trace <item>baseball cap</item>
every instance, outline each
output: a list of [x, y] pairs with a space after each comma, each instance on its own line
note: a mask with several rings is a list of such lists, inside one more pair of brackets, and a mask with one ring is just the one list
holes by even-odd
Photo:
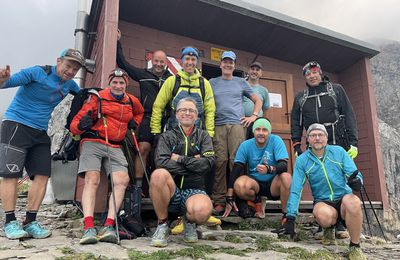
[[263, 69], [262, 64], [260, 62], [254, 61], [256, 62], [251, 63], [249, 67], [250, 67], [250, 68], [255, 66], [261, 68], [259, 69]]
[[230, 59], [234, 61], [236, 60], [236, 54], [232, 51], [224, 51], [221, 56], [221, 60], [228, 59]]
[[302, 72], [303, 70], [303, 75], [305, 76], [310, 73], [310, 70], [314, 68], [319, 70], [319, 73], [322, 74], [321, 66], [315, 61], [310, 61], [312, 62], [309, 62], [303, 67]]
[[81, 66], [84, 66], [85, 64], [85, 59], [80, 51], [73, 49], [66, 49], [60, 54], [60, 58], [67, 59], [65, 60], [70, 60], [78, 62]]
[[128, 85], [129, 78], [127, 73], [123, 70], [119, 68], [116, 68], [116, 69], [112, 71], [109, 75], [108, 80], [109, 78], [109, 85], [111, 81], [114, 77], [122, 77], [127, 85]]
[[311, 125], [310, 125], [307, 131], [307, 138], [311, 132], [315, 130], [319, 130], [324, 132], [326, 135], [327, 137], [328, 135], [327, 131], [324, 125], [316, 123], [315, 123]]
[[187, 46], [187, 47], [182, 48], [181, 56], [181, 60], [185, 55], [195, 56], [198, 60], [199, 56], [199, 51], [195, 48], [191, 46]]

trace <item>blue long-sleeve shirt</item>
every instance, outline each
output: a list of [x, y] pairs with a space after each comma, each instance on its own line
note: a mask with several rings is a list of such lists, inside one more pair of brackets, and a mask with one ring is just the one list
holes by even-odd
[[[317, 158], [309, 149], [296, 159], [295, 165], [287, 208], [287, 216], [297, 217], [298, 213], [298, 209], [304, 185], [307, 179], [310, 185], [312, 194], [315, 202], [326, 201], [335, 201], [340, 199], [347, 194], [351, 194], [352, 190], [347, 184], [347, 180], [357, 168], [354, 162], [342, 147], [334, 145], [327, 145], [322, 159]], [[357, 175], [363, 182], [363, 178], [360, 172]]]
[[6, 120], [14, 121], [36, 129], [47, 131], [48, 126], [48, 122], [54, 109], [71, 90], [76, 92], [80, 89], [74, 80], [63, 81], [56, 73], [56, 66], [51, 66], [51, 72], [49, 75], [39, 66], [35, 66], [24, 69], [10, 77], [10, 79], [3, 83], [0, 87], [3, 88], [10, 88], [20, 86], [10, 105], [4, 115], [3, 121]]

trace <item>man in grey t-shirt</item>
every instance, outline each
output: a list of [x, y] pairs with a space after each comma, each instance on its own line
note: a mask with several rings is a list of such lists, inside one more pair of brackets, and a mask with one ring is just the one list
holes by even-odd
[[[220, 66], [222, 75], [209, 81], [213, 89], [216, 108], [215, 119], [215, 133], [213, 142], [216, 158], [215, 164], [216, 168], [213, 189], [212, 198], [214, 202], [214, 209], [216, 214], [221, 214], [224, 212], [225, 200], [225, 195], [227, 190], [226, 181], [226, 169], [229, 158], [230, 166], [232, 170], [235, 156], [238, 147], [245, 139], [245, 129], [257, 118], [262, 106], [260, 98], [258, 96], [247, 83], [244, 79], [233, 76], [236, 60], [236, 54], [232, 51], [226, 51], [222, 53]], [[254, 109], [251, 116], [245, 117], [242, 99], [245, 95], [254, 102]]]

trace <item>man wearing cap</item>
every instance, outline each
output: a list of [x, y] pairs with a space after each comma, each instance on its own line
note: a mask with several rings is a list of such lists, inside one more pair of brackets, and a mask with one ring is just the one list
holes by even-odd
[[[260, 99], [262, 104], [262, 108], [257, 116], [262, 118], [267, 109], [268, 110], [270, 106], [270, 102], [269, 95], [267, 88], [261, 85], [260, 85], [259, 81], [262, 75], [262, 64], [256, 61], [251, 63], [248, 71], [248, 78], [247, 82], [253, 89]], [[245, 96], [244, 95], [243, 100], [244, 113], [246, 117], [250, 117], [254, 110], [254, 102]], [[251, 123], [247, 130], [246, 139], [254, 138]]]
[[[291, 182], [291, 175], [287, 171], [288, 154], [284, 143], [280, 136], [271, 134], [272, 127], [269, 121], [265, 118], [258, 118], [253, 124], [252, 130], [254, 134], [254, 138], [245, 141], [241, 143], [236, 154], [235, 159], [234, 166], [229, 179], [228, 190], [226, 196], [226, 209], [223, 216], [228, 217], [232, 209], [237, 210], [236, 204], [234, 200], [234, 195], [243, 200], [248, 201], [249, 205], [255, 208], [255, 216], [261, 218], [265, 218], [265, 208], [261, 201], [261, 196], [265, 196], [273, 200], [281, 199], [282, 211], [282, 224], [285, 221], [286, 205], [288, 199]], [[247, 164], [248, 174], [242, 176], [244, 169]]]
[[[166, 130], [174, 129], [178, 125], [178, 121], [175, 115], [176, 108], [179, 101], [183, 98], [189, 97], [194, 99], [197, 103], [198, 116], [195, 122], [196, 127], [206, 130], [210, 137], [214, 137], [214, 123], [215, 107], [213, 91], [210, 84], [207, 79], [203, 78], [197, 68], [199, 56], [198, 50], [193, 47], [189, 46], [182, 49], [181, 56], [182, 69], [174, 76], [169, 77], [162, 86], [153, 105], [153, 111], [150, 124], [152, 133], [158, 135], [162, 132], [161, 125], [162, 115], [165, 110], [170, 111], [166, 124]], [[184, 228], [182, 221], [179, 221], [177, 226], [173, 229], [173, 234], [178, 234], [183, 232]], [[221, 221], [211, 216], [206, 223], [209, 225], [221, 225]], [[206, 191], [211, 193], [212, 180], [206, 180]], [[208, 173], [205, 178], [210, 177]]]
[[[303, 129], [307, 129], [312, 123], [320, 123], [327, 127], [328, 134], [328, 143], [342, 146], [354, 160], [358, 153], [357, 145], [358, 137], [355, 115], [351, 104], [343, 88], [340, 84], [332, 84], [326, 77], [322, 77], [322, 71], [320, 65], [314, 61], [306, 64], [303, 68], [303, 74], [306, 80], [306, 89], [298, 93], [294, 100], [291, 115], [291, 137], [294, 149], [297, 155], [302, 154], [301, 141]], [[347, 238], [348, 234], [340, 221], [336, 229], [336, 234], [338, 238]], [[315, 235], [315, 239], [322, 239], [322, 230], [320, 227], [318, 231]]]
[[[213, 89], [216, 107], [215, 120], [215, 135], [213, 141], [216, 157], [216, 170], [213, 187], [213, 193], [212, 197], [214, 202], [214, 210], [216, 214], [220, 214], [224, 213], [225, 197], [227, 191], [226, 180], [226, 169], [228, 161], [231, 171], [232, 169], [236, 151], [239, 146], [245, 139], [246, 128], [257, 118], [262, 106], [260, 98], [247, 83], [245, 79], [233, 76], [236, 62], [236, 54], [232, 51], [226, 51], [222, 53], [220, 66], [222, 75], [209, 81]], [[242, 97], [246, 96], [254, 102], [254, 109], [251, 116], [245, 118]]]
[[[114, 243], [118, 242], [117, 235], [114, 228], [115, 224], [115, 212], [118, 212], [120, 206], [123, 200], [126, 188], [129, 182], [129, 177], [127, 168], [128, 164], [121, 148], [121, 143], [124, 139], [128, 129], [134, 130], [140, 125], [143, 116], [144, 110], [138, 99], [132, 95], [126, 93], [126, 89], [128, 81], [128, 76], [126, 72], [120, 69], [115, 69], [110, 73], [109, 78], [108, 88], [99, 91], [99, 97], [93, 95], [89, 101], [84, 103], [80, 111], [76, 114], [71, 123], [70, 129], [72, 134], [81, 136], [79, 166], [78, 173], [85, 175], [85, 183], [82, 195], [82, 205], [84, 217], [84, 232], [79, 244], [94, 244], [98, 241]], [[113, 189], [110, 197], [108, 215], [103, 227], [98, 234], [94, 226], [94, 220], [93, 216], [96, 197], [96, 193], [100, 180], [100, 172], [102, 165], [109, 176], [112, 173], [111, 180]]]
[[348, 227], [350, 238], [350, 259], [366, 259], [360, 248], [360, 237], [363, 219], [360, 199], [352, 193], [360, 191], [363, 179], [354, 162], [342, 147], [335, 145], [328, 145], [328, 133], [324, 125], [316, 123], [310, 125], [307, 131], [307, 140], [309, 144], [309, 148], [302, 155], [297, 158], [294, 170], [287, 208], [287, 220], [280, 234], [288, 234], [293, 237], [295, 230], [294, 224], [298, 213], [298, 207], [301, 197], [302, 190], [307, 178], [310, 185], [314, 203], [313, 214], [317, 221], [323, 228], [323, 244], [335, 244], [334, 226], [337, 222], [341, 222]]
[[[212, 138], [214, 135], [214, 121], [215, 107], [213, 91], [207, 79], [203, 78], [197, 68], [197, 64], [199, 57], [198, 49], [189, 46], [182, 49], [181, 57], [182, 69], [174, 76], [169, 77], [162, 86], [157, 96], [153, 106], [153, 110], [150, 125], [152, 134], [159, 135], [162, 131], [161, 127], [162, 113], [168, 105], [172, 110], [167, 121], [166, 129], [172, 129], [179, 124], [174, 114], [176, 106], [180, 99], [187, 97], [191, 97], [197, 101], [198, 118], [195, 124], [197, 127], [205, 129]], [[177, 81], [180, 85], [176, 86]]]
[[[6, 237], [10, 239], [17, 239], [25, 237], [45, 238], [51, 235], [51, 231], [41, 226], [36, 220], [36, 216], [45, 194], [48, 179], [51, 173], [50, 139], [46, 132], [52, 111], [70, 91], [79, 92], [79, 86], [72, 80], [78, 71], [85, 63], [85, 59], [79, 51], [72, 49], [67, 49], [61, 53], [55, 66], [36, 66], [24, 69], [10, 77], [10, 65], [0, 69], [0, 89], [20, 86], [13, 100], [5, 113], [1, 127], [0, 154], [0, 174], [1, 180], [0, 189], [2, 205], [5, 213], [5, 219], [4, 232]], [[28, 192], [28, 199], [26, 217], [23, 223], [17, 221], [14, 213], [17, 199], [17, 186], [18, 178], [22, 177], [24, 166], [32, 182]]]
[[[129, 63], [125, 58], [120, 40], [121, 34], [120, 30], [118, 30], [117, 53], [117, 64], [120, 68], [124, 69], [133, 80], [139, 83], [140, 91], [140, 101], [144, 108], [144, 116], [138, 131], [138, 142], [140, 151], [145, 168], [146, 166], [151, 149], [154, 142], [154, 135], [151, 134], [150, 125], [153, 104], [160, 89], [166, 79], [172, 75], [167, 68], [167, 56], [165, 52], [161, 50], [154, 51], [151, 60], [152, 67], [149, 69], [138, 68]], [[142, 188], [142, 181], [144, 174], [144, 170], [141, 162], [139, 156], [136, 156], [134, 165], [135, 171], [136, 184], [138, 188]], [[141, 195], [137, 198], [141, 200]]]

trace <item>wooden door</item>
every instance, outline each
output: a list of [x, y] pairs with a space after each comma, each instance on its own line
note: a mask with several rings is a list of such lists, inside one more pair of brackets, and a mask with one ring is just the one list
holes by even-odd
[[[269, 72], [264, 71], [263, 76], [260, 80], [260, 84], [266, 87], [270, 95], [270, 99], [271, 107], [263, 114], [271, 121], [272, 127], [272, 133], [279, 135], [283, 140], [286, 146], [289, 156], [288, 171], [292, 175], [295, 161], [295, 157], [292, 145], [290, 127], [290, 115], [293, 103], [294, 96], [292, 75], [283, 73]], [[312, 198], [308, 184], [304, 187], [302, 199], [305, 200], [311, 200]]]

